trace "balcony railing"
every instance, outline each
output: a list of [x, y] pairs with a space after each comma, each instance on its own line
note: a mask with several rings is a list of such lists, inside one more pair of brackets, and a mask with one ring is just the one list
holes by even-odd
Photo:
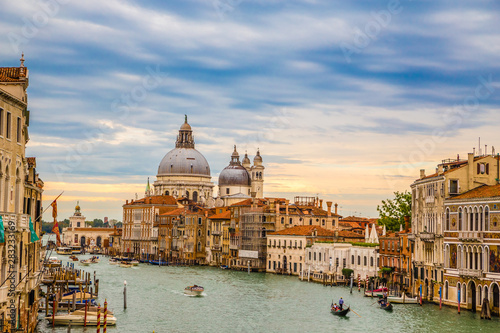
[[212, 235], [216, 236], [220, 236], [222, 233], [222, 231], [218, 230], [214, 230], [213, 232], [212, 230]]
[[459, 275], [462, 276], [471, 277], [480, 278], [483, 276], [483, 272], [482, 270], [470, 269], [459, 269]]
[[420, 238], [420, 239], [425, 242], [433, 242], [435, 239], [435, 234], [433, 233], [424, 232], [419, 234]]
[[483, 238], [483, 232], [481, 231], [459, 231], [458, 233], [458, 237], [460, 240], [471, 241], [475, 241], [482, 242]]

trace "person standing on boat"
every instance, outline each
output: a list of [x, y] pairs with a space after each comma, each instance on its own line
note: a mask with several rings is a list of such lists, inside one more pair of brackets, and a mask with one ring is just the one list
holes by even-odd
[[339, 301], [339, 307], [341, 311], [343, 310], [343, 306], [344, 302], [342, 296]]

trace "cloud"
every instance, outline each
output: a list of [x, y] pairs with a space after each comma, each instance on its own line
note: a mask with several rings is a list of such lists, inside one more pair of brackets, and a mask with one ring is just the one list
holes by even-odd
[[[498, 29], [499, 15], [491, 2], [448, 1], [443, 3], [402, 1], [400, 10], [347, 62], [340, 46], [343, 42], [354, 46], [357, 36], [377, 21], [374, 15], [387, 9], [387, 3], [327, 1], [244, 1], [233, 5], [221, 15], [210, 1], [200, 0], [145, 3], [113, 0], [102, 3], [95, 0], [72, 2], [62, 5], [42, 24], [34, 24], [34, 17], [44, 12], [40, 1], [7, 2], [2, 8], [5, 18], [0, 24], [0, 58], [2, 66], [17, 66], [20, 55], [9, 38], [13, 33], [25, 38], [21, 44], [30, 73], [29, 108], [31, 112], [28, 153], [37, 157], [38, 172], [45, 182], [47, 199], [67, 189], [68, 205], [65, 212], [72, 213], [70, 202], [80, 196], [96, 218], [107, 212], [120, 219], [121, 203], [141, 192], [148, 176], [154, 178], [160, 160], [174, 145], [178, 129], [186, 113], [194, 130], [197, 149], [205, 155], [215, 176], [227, 165], [233, 144], [237, 144], [241, 155], [247, 150], [252, 157], [260, 147], [266, 168], [266, 195], [277, 193], [289, 196], [318, 193], [366, 215], [376, 215], [376, 204], [395, 190], [406, 190], [420, 167], [431, 169], [442, 159], [471, 151], [479, 135], [491, 145], [495, 145], [496, 131], [491, 119], [496, 119], [499, 102]], [[464, 99], [473, 95], [481, 79], [491, 76], [494, 93], [485, 98], [455, 128], [445, 121], [447, 115], [463, 112]], [[152, 69], [161, 71], [159, 84], [137, 97]], [[446, 132], [430, 150], [427, 140], [443, 128]], [[27, 39], [23, 33], [31, 21], [37, 32]]]

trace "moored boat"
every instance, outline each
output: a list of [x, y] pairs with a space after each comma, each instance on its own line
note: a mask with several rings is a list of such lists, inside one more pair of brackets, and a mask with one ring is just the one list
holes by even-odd
[[139, 261], [135, 260], [133, 260], [129, 262], [130, 264], [134, 266], [138, 266], [139, 265]]
[[405, 295], [400, 297], [396, 296], [388, 296], [387, 299], [390, 303], [405, 304], [418, 304], [419, 302], [418, 297], [410, 298], [412, 297], [406, 297]]
[[192, 296], [201, 296], [204, 291], [204, 289], [202, 286], [194, 285], [193, 286], [189, 286], [184, 289], [184, 293], [187, 295]]
[[349, 311], [350, 311], [350, 307], [349, 307], [346, 309], [341, 310], [339, 309], [334, 309], [333, 305], [331, 308], [332, 315], [333, 314], [339, 316], [346, 316]]
[[70, 255], [72, 256], [68, 257], [74, 261], [78, 261], [79, 260], [76, 256], [72, 255]]
[[[63, 315], [56, 315], [53, 319], [51, 315], [44, 318], [50, 322], [54, 321], [54, 325], [69, 325], [69, 324], [77, 326], [83, 326], [85, 319], [85, 315], [75, 314], [65, 314]], [[86, 325], [97, 326], [97, 315], [87, 314]], [[106, 322], [108, 326], [116, 325], [116, 317], [108, 315]], [[102, 313], [99, 320], [101, 325], [103, 325], [103, 315]]]
[[388, 293], [387, 292], [388, 290], [386, 287], [382, 287], [377, 289], [371, 290], [369, 290], [365, 291], [365, 296], [371, 297], [372, 296], [376, 297], [383, 296], [384, 292]]
[[54, 267], [60, 267], [61, 265], [61, 260], [56, 257], [49, 257], [49, 259], [45, 262], [44, 266], [47, 267], [51, 268]]

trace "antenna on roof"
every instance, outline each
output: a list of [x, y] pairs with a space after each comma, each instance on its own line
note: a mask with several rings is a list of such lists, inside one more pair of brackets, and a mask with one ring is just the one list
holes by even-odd
[[479, 136], [478, 147], [478, 156], [481, 156], [481, 145], [480, 138]]

